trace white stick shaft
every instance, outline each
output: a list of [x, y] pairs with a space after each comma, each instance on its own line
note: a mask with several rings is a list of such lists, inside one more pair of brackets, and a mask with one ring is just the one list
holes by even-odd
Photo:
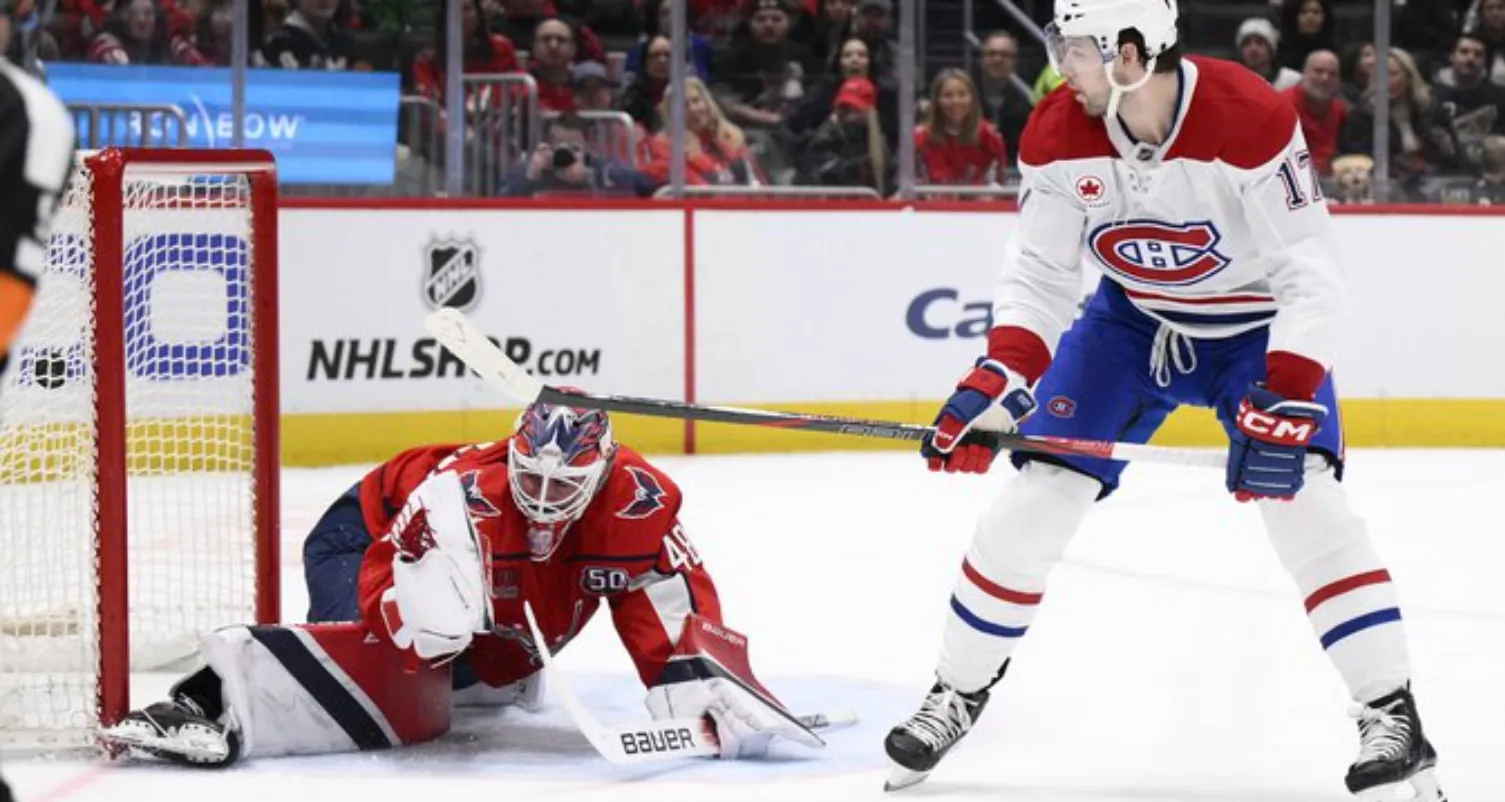
[[1209, 468], [1222, 468], [1226, 466], [1228, 457], [1225, 450], [1213, 449], [1169, 447], [1128, 443], [1116, 443], [1112, 449], [1113, 459], [1118, 460], [1142, 462], [1152, 462]]

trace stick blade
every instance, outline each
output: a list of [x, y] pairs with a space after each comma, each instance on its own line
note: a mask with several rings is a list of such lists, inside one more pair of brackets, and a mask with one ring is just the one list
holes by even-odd
[[436, 340], [482, 378], [499, 390], [524, 404], [529, 404], [536, 400], [544, 389], [544, 384], [508, 358], [498, 346], [490, 340], [468, 315], [457, 309], [445, 307], [430, 314], [425, 318], [425, 327]]
[[566, 677], [558, 670], [530, 603], [524, 602], [524, 613], [539, 656], [554, 688], [555, 694], [587, 740], [600, 755], [613, 764], [622, 766], [674, 758], [716, 756], [720, 748], [709, 735], [702, 720], [686, 719], [660, 720], [637, 726], [606, 726], [597, 721], [574, 693]]

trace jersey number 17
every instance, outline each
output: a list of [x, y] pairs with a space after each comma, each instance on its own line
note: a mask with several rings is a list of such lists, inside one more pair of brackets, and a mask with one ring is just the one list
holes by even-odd
[[[1323, 201], [1320, 178], [1308, 151], [1304, 150], [1298, 152], [1281, 164], [1278, 174], [1286, 193], [1287, 207], [1292, 210], [1301, 209], [1310, 203]], [[1303, 192], [1302, 177], [1310, 178], [1310, 192]]]

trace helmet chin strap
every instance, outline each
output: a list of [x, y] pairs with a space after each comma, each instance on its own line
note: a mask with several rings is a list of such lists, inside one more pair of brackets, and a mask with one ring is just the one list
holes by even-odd
[[1117, 117], [1119, 106], [1125, 94], [1136, 90], [1144, 86], [1152, 77], [1157, 57], [1151, 57], [1146, 63], [1144, 76], [1128, 85], [1121, 84], [1116, 81], [1114, 74], [1115, 59], [1104, 63], [1104, 69], [1110, 88], [1110, 96], [1105, 116], [1110, 121]]

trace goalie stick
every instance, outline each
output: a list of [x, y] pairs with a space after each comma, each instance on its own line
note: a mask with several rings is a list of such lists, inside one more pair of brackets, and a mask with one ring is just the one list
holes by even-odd
[[[443, 346], [494, 387], [525, 405], [534, 401], [615, 412], [711, 422], [765, 426], [775, 428], [917, 442], [935, 429], [929, 426], [878, 420], [700, 405], [669, 400], [597, 394], [548, 386], [516, 364], [462, 311], [448, 307], [429, 314], [425, 327]], [[1224, 469], [1228, 460], [1224, 453], [1201, 449], [1167, 447], [1118, 442], [973, 431], [967, 437], [1007, 449], [1061, 456], [1079, 456], [1125, 461], [1145, 461]]]
[[[615, 727], [600, 724], [572, 691], [566, 678], [553, 662], [553, 656], [537, 623], [530, 604], [524, 602], [524, 611], [536, 649], [554, 690], [577, 727], [596, 751], [613, 764], [624, 765], [682, 757], [715, 756], [720, 752], [703, 719], [674, 719], [656, 720], [640, 726]], [[827, 714], [815, 714], [798, 717], [801, 723], [810, 729], [839, 729], [857, 723], [857, 713], [851, 709]]]

